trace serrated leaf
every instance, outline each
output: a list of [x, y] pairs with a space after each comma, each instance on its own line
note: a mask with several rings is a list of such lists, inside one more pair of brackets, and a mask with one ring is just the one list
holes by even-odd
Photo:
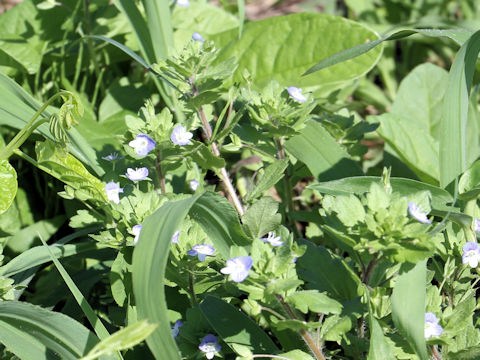
[[285, 160], [276, 160], [271, 164], [267, 166], [264, 170], [263, 176], [259, 180], [257, 184], [247, 196], [245, 201], [250, 202], [254, 199], [262, 195], [264, 192], [272, 187], [280, 180], [284, 177], [284, 172], [288, 165], [288, 160], [284, 159]]
[[216, 170], [225, 167], [225, 160], [222, 158], [214, 155], [209, 148], [208, 148], [203, 144], [197, 143], [195, 147], [190, 154], [192, 158], [198, 165], [204, 169], [209, 169]]
[[328, 314], [340, 314], [342, 310], [342, 305], [337, 301], [329, 297], [325, 294], [321, 293], [317, 290], [305, 290], [303, 291], [298, 291], [291, 295], [286, 298], [287, 302], [291, 303], [296, 308], [305, 314], [309, 311], [317, 313]]
[[255, 238], [259, 238], [270, 231], [274, 231], [281, 223], [281, 214], [277, 214], [279, 203], [270, 197], [264, 197], [249, 207], [242, 218], [245, 230], [250, 237]]
[[3, 214], [11, 205], [16, 195], [18, 187], [17, 179], [17, 175], [15, 169], [11, 166], [7, 160], [0, 160], [0, 214]]

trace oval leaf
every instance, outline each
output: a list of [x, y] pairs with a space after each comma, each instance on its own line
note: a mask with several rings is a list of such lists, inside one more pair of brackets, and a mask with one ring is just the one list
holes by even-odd
[[17, 179], [17, 175], [15, 169], [9, 164], [7, 160], [0, 160], [0, 214], [4, 213], [11, 205], [16, 195], [18, 187]]

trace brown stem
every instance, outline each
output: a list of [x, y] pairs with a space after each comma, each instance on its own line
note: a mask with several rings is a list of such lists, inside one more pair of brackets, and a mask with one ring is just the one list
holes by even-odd
[[[317, 360], [325, 360], [325, 358], [320, 348], [316, 346], [314, 339], [311, 336], [306, 330], [302, 329], [299, 332], [303, 339], [310, 349], [314, 355]], [[298, 320], [298, 319], [291, 308], [290, 307], [283, 299], [280, 295], [275, 295], [277, 299], [280, 303], [283, 308], [290, 318], [293, 319]]]
[[432, 352], [433, 357], [437, 360], [442, 360], [442, 358], [440, 354], [439, 355], [438, 350], [436, 346], [437, 345], [433, 345], [431, 346]]
[[376, 253], [373, 258], [368, 265], [366, 270], [363, 276], [362, 282], [365, 284], [368, 284], [369, 279], [371, 275], [372, 271], [378, 260], [378, 253]]

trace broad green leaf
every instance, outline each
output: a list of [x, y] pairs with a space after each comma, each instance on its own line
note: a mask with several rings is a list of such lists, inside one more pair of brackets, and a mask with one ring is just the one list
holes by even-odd
[[258, 238], [267, 233], [276, 229], [281, 224], [281, 214], [277, 213], [280, 204], [271, 197], [264, 197], [249, 207], [243, 217], [242, 220], [245, 229], [248, 235], [252, 238]]
[[441, 124], [440, 133], [440, 186], [445, 187], [459, 175], [465, 171], [468, 165], [467, 152], [467, 129], [470, 91], [473, 80], [474, 71], [480, 49], [480, 31], [476, 31], [468, 41], [464, 43], [458, 52], [451, 67], [448, 79], [447, 88], [444, 99], [444, 118]]
[[9, 238], [7, 243], [7, 247], [16, 253], [22, 253], [29, 249], [35, 241], [42, 238], [47, 240], [58, 231], [61, 226], [65, 223], [66, 219], [65, 215], [59, 215], [51, 219], [41, 220], [22, 229]]
[[285, 160], [277, 160], [272, 163], [265, 168], [263, 174], [260, 178], [254, 189], [248, 193], [246, 201], [249, 202], [256, 198], [260, 196], [267, 190], [274, 186], [279, 180], [283, 178], [284, 172], [288, 165], [288, 160], [284, 159]]
[[317, 179], [326, 181], [343, 178], [351, 176], [359, 176], [364, 174], [359, 166], [351, 159], [348, 154], [322, 126], [317, 121], [308, 121], [305, 127], [299, 135], [294, 136], [285, 143], [285, 147], [294, 157], [303, 162]]
[[0, 342], [13, 353], [23, 360], [48, 360], [55, 359], [76, 360], [86, 354], [99, 340], [94, 334], [81, 324], [69, 317], [62, 314], [44, 309], [25, 302], [6, 301], [0, 303]]
[[129, 294], [132, 290], [131, 269], [131, 250], [127, 248], [118, 252], [117, 256], [112, 265], [110, 274], [109, 275], [111, 287], [112, 296], [116, 303], [121, 307], [125, 306]]
[[[172, 21], [175, 28], [189, 34], [188, 40], [191, 40], [192, 32], [199, 32], [206, 40], [210, 34], [211, 35], [223, 32], [230, 29], [237, 28], [239, 24], [239, 20], [234, 16], [221, 8], [207, 3], [191, 2], [189, 7], [176, 6], [173, 12]], [[238, 30], [236, 30], [237, 34], [238, 37]]]
[[213, 154], [211, 150], [203, 143], [196, 143], [194, 148], [191, 154], [192, 160], [196, 162], [201, 168], [214, 170], [222, 168], [225, 166], [225, 161], [224, 159]]
[[79, 160], [69, 153], [64, 152], [53, 143], [48, 141], [36, 144], [35, 150], [37, 154], [37, 161], [40, 168], [61, 181], [75, 189], [82, 198], [99, 201], [99, 202], [108, 201], [104, 188], [104, 184], [97, 178], [89, 173]]
[[475, 346], [464, 349], [461, 350], [457, 352], [453, 352], [449, 351], [447, 359], [450, 360], [474, 360], [479, 358], [480, 356], [480, 344]]
[[[309, 188], [324, 193], [332, 195], [348, 195], [353, 193], [357, 195], [360, 195], [368, 192], [372, 183], [383, 185], [381, 177], [365, 176], [360, 176], [358, 177], [352, 177], [326, 182], [313, 183], [307, 187]], [[439, 209], [444, 209], [446, 204], [453, 202], [453, 197], [445, 190], [435, 186], [427, 184], [414, 180], [402, 178], [390, 178], [390, 183], [394, 192], [398, 192], [400, 195], [405, 196], [422, 191], [429, 191], [432, 195], [432, 208]]]
[[329, 314], [340, 314], [342, 310], [342, 305], [337, 301], [329, 297], [325, 294], [321, 293], [317, 290], [305, 290], [301, 291], [298, 291], [291, 295], [286, 298], [287, 302], [291, 303], [294, 307], [298, 309], [305, 314], [309, 311], [316, 313]]
[[321, 246], [316, 246], [308, 241], [300, 241], [300, 245], [307, 245], [307, 249], [304, 255], [297, 260], [299, 268], [299, 277], [303, 280], [308, 281], [312, 287], [320, 291], [325, 291], [335, 299], [342, 301], [346, 301], [354, 299], [363, 293], [363, 289], [361, 286], [361, 280], [343, 259], [334, 255], [327, 249]]
[[11, 166], [7, 160], [0, 160], [0, 214], [2, 214], [8, 210], [15, 198], [18, 189], [17, 176], [15, 169]]
[[94, 348], [90, 350], [88, 355], [79, 360], [93, 360], [105, 355], [109, 355], [117, 351], [123, 350], [131, 348], [139, 343], [149, 336], [155, 329], [157, 325], [148, 323], [147, 319], [128, 326], [114, 333], [94, 346]]
[[[41, 106], [41, 104], [10, 78], [2, 73], [0, 73], [0, 92], [3, 96], [0, 96], [0, 125], [6, 125], [18, 129], [22, 129], [29, 121]], [[104, 174], [103, 169], [98, 165], [95, 152], [86, 139], [82, 137], [76, 129], [72, 127], [67, 134], [71, 143], [68, 146], [70, 152], [87, 166], [91, 168], [99, 176]], [[48, 139], [53, 140], [53, 136], [49, 133], [48, 124], [43, 124], [34, 131]], [[43, 112], [42, 116], [48, 118], [53, 114], [50, 109]]]
[[368, 72], [376, 64], [382, 51], [377, 49], [354, 60], [334, 66], [328, 71], [318, 73], [312, 76], [300, 77], [303, 73], [320, 59], [355, 45], [379, 39], [375, 33], [362, 25], [344, 18], [315, 13], [300, 13], [291, 15], [274, 17], [254, 22], [247, 23], [244, 27], [242, 35], [238, 40], [238, 30], [233, 30], [211, 37], [221, 49], [217, 62], [223, 61], [233, 57], [237, 58], [239, 65], [234, 75], [234, 82], [243, 82], [242, 75], [246, 69], [253, 75], [254, 84], [259, 88], [264, 88], [274, 77], [282, 86], [315, 87], [336, 84], [357, 78]]
[[385, 41], [402, 39], [415, 34], [421, 34], [430, 37], [447, 37], [454, 41], [460, 45], [467, 41], [472, 34], [472, 32], [468, 30], [459, 28], [460, 29], [404, 29], [393, 33], [377, 40], [363, 43], [339, 52], [325, 58], [307, 70], [304, 75], [307, 75], [319, 71], [323, 69], [355, 58], [373, 49]]
[[207, 296], [204, 301], [200, 304], [200, 308], [206, 319], [226, 344], [231, 347], [234, 351], [240, 354], [250, 351], [255, 354], [268, 354], [277, 353], [279, 350], [275, 344], [265, 332], [252, 320], [235, 307], [218, 298], [211, 296]]
[[426, 349], [426, 343], [424, 335], [424, 329], [425, 323], [424, 318], [425, 310], [426, 288], [427, 275], [426, 266], [426, 260], [422, 260], [413, 267], [409, 264], [403, 264], [398, 277], [397, 276], [392, 295], [392, 316], [395, 325], [400, 332], [407, 340], [421, 360], [428, 360], [428, 355]]
[[[24, 252], [11, 260], [6, 264], [0, 268], [0, 275], [10, 277], [20, 272], [27, 270], [31, 268], [51, 261], [51, 258], [47, 249], [43, 246], [36, 246]], [[63, 258], [80, 254], [88, 251], [97, 250], [103, 248], [97, 242], [90, 240], [74, 244], [69, 244], [57, 246], [53, 245], [50, 247], [54, 255], [58, 258]]]

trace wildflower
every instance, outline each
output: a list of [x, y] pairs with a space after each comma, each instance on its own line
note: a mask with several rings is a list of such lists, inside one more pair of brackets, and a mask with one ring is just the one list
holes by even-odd
[[196, 191], [199, 185], [199, 181], [195, 180], [190, 180], [189, 185], [189, 186], [192, 191]]
[[292, 86], [287, 88], [287, 91], [292, 98], [297, 101], [301, 103], [303, 103], [307, 100], [305, 96], [302, 94], [302, 90], [303, 89]]
[[174, 4], [181, 6], [186, 7], [190, 6], [189, 0], [173, 0], [171, 1], [176, 3]]
[[188, 145], [191, 143], [190, 140], [191, 139], [193, 135], [191, 132], [187, 132], [185, 128], [181, 125], [177, 125], [173, 130], [172, 134], [171, 135], [171, 140], [174, 144], [183, 146], [184, 145]]
[[202, 43], [204, 43], [204, 39], [203, 39], [202, 35], [197, 32], [196, 32], [192, 34], [192, 38], [194, 41], [198, 41]]
[[136, 168], [135, 170], [132, 168], [127, 168], [127, 173], [125, 174], [128, 179], [132, 181], [140, 181], [145, 180], [148, 176], [149, 173], [148, 168], [144, 167], [140, 168]]
[[217, 337], [211, 334], [207, 334], [202, 340], [202, 341], [198, 348], [203, 352], [204, 352], [207, 359], [212, 359], [215, 355], [217, 353], [221, 350], [221, 346], [218, 342]]
[[179, 335], [180, 329], [183, 325], [183, 323], [179, 320], [177, 320], [174, 325], [171, 329], [171, 333], [174, 338], [175, 338]]
[[428, 339], [433, 336], [439, 336], [443, 333], [443, 329], [438, 323], [439, 321], [437, 317], [431, 312], [427, 312], [429, 313], [425, 313], [425, 322], [424, 335], [426, 339]]
[[120, 188], [119, 184], [115, 182], [110, 182], [105, 185], [105, 190], [107, 197], [110, 201], [112, 201], [117, 204], [120, 202], [119, 195], [119, 193], [123, 193], [123, 188]]
[[171, 239], [171, 242], [177, 244], [178, 244], [179, 240], [180, 231], [178, 229], [173, 235]]
[[130, 146], [135, 149], [135, 151], [138, 155], [145, 156], [156, 147], [156, 142], [146, 134], [141, 133], [136, 136], [135, 140], [133, 140], [129, 142], [129, 146]]
[[462, 263], [464, 264], [468, 264], [470, 267], [475, 268], [478, 266], [480, 259], [480, 249], [478, 244], [474, 242], [468, 242], [463, 246]]
[[207, 244], [201, 244], [197, 245], [194, 245], [191, 250], [188, 251], [188, 254], [192, 256], [197, 256], [199, 261], [205, 261], [206, 257], [206, 256], [210, 256], [214, 254], [215, 250], [216, 249], [212, 246]]
[[480, 230], [480, 220], [476, 218], [474, 220], [474, 230], [475, 232], [479, 232]]
[[253, 259], [249, 256], [243, 256], [239, 257], [235, 257], [227, 260], [226, 264], [227, 266], [221, 269], [221, 273], [230, 275], [232, 280], [237, 283], [242, 282], [246, 279], [251, 268], [253, 264]]
[[267, 237], [265, 238], [261, 238], [262, 241], [270, 243], [270, 245], [274, 247], [277, 246], [281, 246], [285, 243], [279, 240], [281, 240], [281, 236], [276, 236], [276, 233], [274, 232], [269, 232]]
[[115, 161], [121, 159], [125, 158], [124, 157], [120, 157], [118, 152], [114, 152], [110, 154], [102, 157], [103, 160], [110, 161]]
[[138, 225], [140, 224], [133, 226], [131, 230], [132, 234], [135, 235], [134, 242], [135, 244], [138, 243], [139, 238], [142, 227], [142, 225]]
[[408, 205], [408, 210], [411, 216], [415, 218], [417, 220], [422, 223], [429, 224], [431, 224], [431, 222], [427, 217], [427, 215], [423, 213], [419, 207], [413, 202], [409, 202]]

